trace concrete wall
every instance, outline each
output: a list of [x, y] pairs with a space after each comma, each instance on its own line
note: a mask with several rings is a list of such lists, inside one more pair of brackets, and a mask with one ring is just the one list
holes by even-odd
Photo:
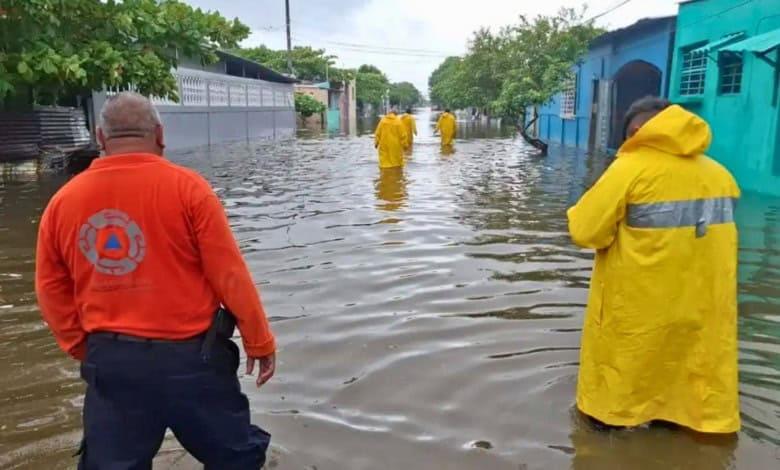
[[327, 107], [329, 106], [328, 97], [328, 90], [320, 88], [315, 86], [295, 84], [294, 89], [295, 93], [302, 93], [314, 97], [318, 101]]
[[229, 142], [284, 138], [293, 136], [296, 128], [294, 111], [268, 108], [237, 109], [233, 108], [197, 108], [175, 109], [162, 106], [158, 107], [165, 130], [167, 149], [174, 150], [185, 149], [200, 146]]
[[[671, 99], [701, 116], [710, 123], [713, 133], [713, 141], [708, 153], [730, 169], [744, 190], [780, 195], [780, 103], [773, 103], [773, 93], [778, 84], [775, 80], [775, 68], [749, 52], [743, 54], [744, 61], [741, 93], [720, 94], [720, 69], [716, 61], [717, 51], [709, 54], [703, 95], [685, 96], [680, 95], [680, 75], [683, 52], [692, 45], [711, 43], [729, 34], [741, 32], [748, 38], [780, 28], [780, 0], [759, 0], [735, 6], [732, 0], [711, 0], [681, 5], [678, 20], [678, 31], [675, 46]], [[769, 56], [776, 60], [780, 57], [776, 51]]]
[[[181, 103], [157, 98], [153, 99], [161, 117], [164, 128], [167, 148], [173, 151], [208, 145], [239, 141], [247, 141], [263, 139], [288, 138], [295, 135], [296, 125], [292, 84], [276, 83], [253, 79], [235, 77], [181, 67], [174, 72], [184, 92], [180, 91]], [[107, 98], [107, 93], [94, 93], [93, 98], [94, 107], [98, 112]], [[224, 85], [212, 89], [212, 84]]]
[[557, 95], [546, 105], [539, 109], [539, 137], [552, 142], [587, 149], [589, 140], [590, 124], [593, 100], [593, 81], [600, 79], [612, 79], [626, 65], [634, 61], [646, 62], [658, 68], [662, 72], [661, 87], [662, 95], [666, 96], [666, 85], [669, 76], [670, 48], [673, 38], [673, 22], [643, 31], [626, 39], [609, 43], [591, 49], [581, 63], [573, 68], [576, 79], [576, 111], [573, 117], [561, 117], [561, 96]]

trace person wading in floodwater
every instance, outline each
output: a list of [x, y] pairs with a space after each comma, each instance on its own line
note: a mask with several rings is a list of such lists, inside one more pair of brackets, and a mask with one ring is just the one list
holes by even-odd
[[439, 118], [434, 131], [439, 133], [441, 138], [441, 146], [445, 149], [452, 148], [454, 143], [457, 127], [455, 116], [451, 113], [449, 109], [445, 109]]
[[724, 167], [704, 155], [713, 137], [708, 124], [699, 117], [661, 98], [645, 98], [635, 103], [628, 111], [625, 129], [627, 137], [614, 162], [568, 214], [570, 233], [575, 244], [597, 250], [582, 338], [576, 406], [598, 426], [635, 426], [654, 421], [672, 423], [705, 433], [734, 433], [740, 429], [737, 364], [737, 231], [734, 220], [734, 208], [741, 193], [733, 177]]
[[375, 131], [375, 147], [379, 153], [379, 164], [380, 168], [399, 168], [404, 166], [404, 150], [407, 146], [407, 136], [403, 124], [397, 115], [397, 110], [393, 107], [380, 121]]
[[416, 122], [411, 108], [408, 108], [405, 113], [401, 117], [402, 123], [403, 123], [407, 138], [407, 145], [406, 150], [410, 153], [413, 146], [415, 136], [417, 135], [417, 131]]
[[237, 379], [238, 347], [231, 341], [233, 317], [220, 308], [221, 304], [234, 312], [247, 354], [247, 375], [258, 366], [257, 387], [262, 386], [275, 372], [275, 342], [253, 281], [234, 239], [221, 203], [204, 178], [163, 158], [164, 138], [159, 115], [148, 99], [135, 93], [120, 93], [105, 103], [97, 136], [106, 156], [95, 160], [89, 169], [69, 182], [52, 198], [41, 219], [36, 258], [36, 289], [42, 314], [62, 349], [81, 362], [81, 374], [87, 385], [84, 407], [84, 431], [79, 468], [85, 470], [150, 468], [168, 427], [186, 449], [209, 469], [258, 469], [263, 466], [270, 435], [250, 423], [249, 405]]

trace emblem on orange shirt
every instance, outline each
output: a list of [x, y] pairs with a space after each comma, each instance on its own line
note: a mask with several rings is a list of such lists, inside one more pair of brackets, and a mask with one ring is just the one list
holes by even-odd
[[104, 209], [91, 216], [85, 224], [80, 229], [78, 242], [80, 250], [84, 255], [95, 267], [98, 272], [118, 276], [125, 275], [134, 271], [143, 260], [146, 252], [146, 244], [144, 235], [140, 228], [128, 215], [121, 211], [113, 209]]

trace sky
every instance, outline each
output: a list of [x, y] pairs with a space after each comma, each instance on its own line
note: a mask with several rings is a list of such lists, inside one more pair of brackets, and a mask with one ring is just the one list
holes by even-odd
[[[519, 15], [553, 14], [563, 7], [581, 8], [584, 0], [290, 0], [292, 44], [325, 49], [338, 57], [336, 66], [354, 69], [365, 63], [376, 65], [394, 82], [411, 81], [422, 93], [427, 94], [427, 80], [431, 73], [448, 55], [464, 55], [471, 33], [483, 26], [497, 30], [502, 26], [516, 22]], [[215, 10], [229, 18], [237, 17], [253, 31], [242, 45], [250, 47], [262, 44], [277, 49], [286, 48], [284, 0], [186, 0], [189, 4], [208, 10]], [[678, 0], [587, 0], [587, 18], [599, 15], [619, 5], [614, 11], [598, 18], [597, 24], [608, 29], [624, 27], [642, 18], [676, 14]]]

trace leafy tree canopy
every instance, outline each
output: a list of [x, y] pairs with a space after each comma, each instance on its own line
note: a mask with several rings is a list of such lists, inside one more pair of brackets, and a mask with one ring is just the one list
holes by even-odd
[[397, 106], [404, 108], [415, 106], [422, 101], [422, 96], [418, 89], [411, 83], [407, 82], [400, 82], [398, 83], [393, 83], [390, 87], [389, 101], [391, 105]]
[[[329, 80], [333, 82], [341, 82], [351, 80], [354, 76], [354, 71], [347, 69], [338, 68], [334, 66], [337, 56], [328, 54], [324, 49], [315, 49], [309, 46], [297, 46], [292, 49], [291, 59], [296, 78], [303, 80], [318, 82]], [[254, 48], [239, 48], [232, 51], [233, 53], [262, 64], [274, 70], [282, 72], [289, 72], [287, 62], [287, 50], [274, 50], [262, 45]]]
[[59, 96], [113, 87], [134, 87], [141, 93], [177, 99], [175, 80], [170, 70], [177, 66], [180, 57], [188, 57], [207, 63], [216, 61], [215, 49], [236, 47], [237, 43], [248, 36], [249, 29], [236, 19], [228, 20], [216, 13], [195, 9], [179, 0], [1, 0], [0, 10], [0, 99], [30, 90], [35, 103], [55, 103]]
[[358, 70], [356, 76], [356, 90], [358, 106], [362, 108], [367, 103], [379, 108], [390, 88], [390, 83], [385, 74], [376, 67], [371, 65], [362, 65]]
[[490, 110], [503, 116], [514, 118], [522, 116], [528, 107], [542, 105], [563, 89], [570, 77], [572, 68], [587, 51], [588, 44], [602, 32], [591, 23], [583, 21], [585, 11], [564, 8], [555, 16], [520, 17], [517, 23], [503, 28], [496, 34], [486, 29], [481, 29], [474, 33], [469, 45], [469, 51], [463, 58], [449, 57], [434, 71], [429, 80], [430, 94], [433, 103], [443, 106], [458, 108], [472, 106]]
[[377, 67], [372, 65], [364, 64], [359, 67], [358, 70], [359, 73], [371, 73], [375, 74], [384, 75], [382, 71], [378, 68]]

